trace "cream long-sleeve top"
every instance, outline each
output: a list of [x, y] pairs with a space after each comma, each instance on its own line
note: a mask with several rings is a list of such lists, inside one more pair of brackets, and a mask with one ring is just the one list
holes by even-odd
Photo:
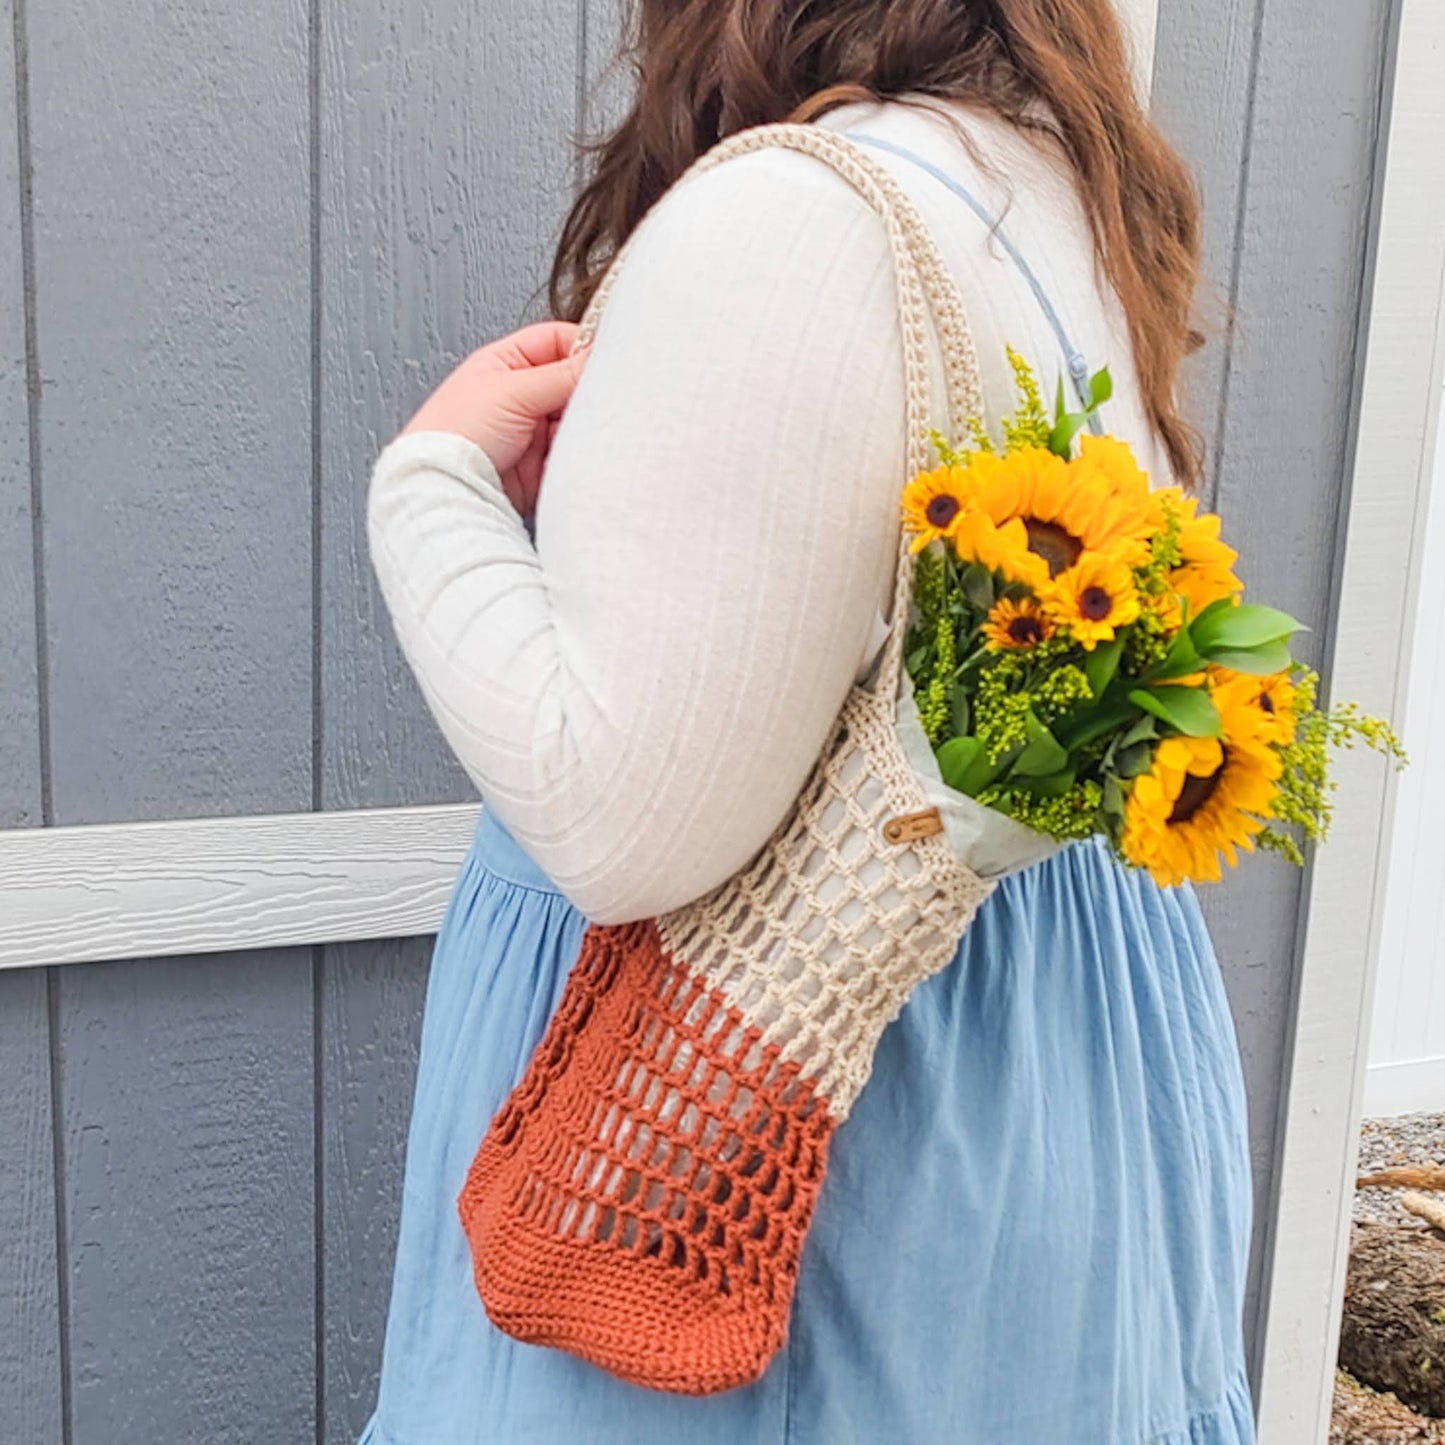
[[[883, 639], [898, 542], [906, 440], [902, 348], [889, 247], [880, 219], [837, 173], [809, 156], [772, 148], [734, 158], [671, 189], [647, 215], [600, 319], [592, 350], [551, 446], [530, 533], [483, 449], [457, 434], [428, 430], [394, 438], [376, 458], [367, 497], [369, 553], [401, 647], [443, 734], [488, 807], [584, 915], [603, 924], [650, 916], [692, 901], [754, 856], [795, 800], [851, 684], [865, 674]], [[1104, 424], [1131, 444], [1157, 485], [1172, 479], [1141, 405], [1123, 311], [1097, 272], [1088, 224], [1064, 160], [994, 117], [953, 106], [974, 144], [965, 147], [941, 116], [890, 103], [846, 105], [816, 123], [900, 143], [957, 178], [987, 207], [1036, 274], [1076, 349], [1116, 377]], [[911, 160], [874, 150], [918, 205], [960, 286], [975, 337], [989, 416], [1010, 412], [1016, 402], [1006, 343], [1033, 362], [1049, 395], [1065, 363], [1057, 336], [1022, 272], [965, 202]]]

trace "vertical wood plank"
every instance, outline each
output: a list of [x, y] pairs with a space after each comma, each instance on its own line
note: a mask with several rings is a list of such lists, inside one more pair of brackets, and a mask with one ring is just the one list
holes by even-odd
[[25, 294], [21, 221], [22, 182], [17, 131], [17, 56], [14, 49], [15, 0], [0, 0], [0, 829], [41, 823], [39, 704], [33, 559], [27, 357], [24, 311]]
[[45, 970], [34, 969], [0, 973], [0, 1087], [5, 1103], [0, 1112], [0, 1321], [0, 1439], [35, 1445], [58, 1445], [62, 1438], [63, 1385], [60, 1358], [61, 1333], [57, 1283], [56, 1230]]
[[1199, 307], [1209, 344], [1186, 366], [1185, 388], [1190, 414], [1207, 449], [1206, 476], [1202, 492], [1206, 505], [1213, 506], [1223, 457], [1220, 442], [1229, 396], [1234, 325], [1229, 311], [1237, 297], [1240, 226], [1248, 175], [1254, 95], [1256, 90], [1259, 29], [1263, 0], [1161, 0], [1157, 20], [1151, 112], [1167, 136], [1183, 150], [1199, 184], [1202, 201], [1203, 282]]
[[[41, 426], [55, 819], [59, 823], [307, 809], [311, 801], [310, 305], [307, 29], [304, 5], [165, 7], [60, 0], [29, 10], [38, 334], [45, 372]], [[199, 1438], [209, 1442], [302, 1441], [314, 1433], [314, 1051], [309, 953], [273, 951], [218, 958], [117, 963], [60, 970], [56, 1041], [72, 1430], [74, 1445]]]
[[[58, 1445], [64, 1436], [46, 973], [32, 970], [0, 974], [0, 1221], [0, 1411], [0, 1439], [38, 1445]], [[0, 827], [38, 826], [43, 822], [40, 765], [40, 715], [32, 541], [29, 408], [23, 250], [20, 116], [25, 98], [20, 82], [25, 56], [17, 53], [15, 0], [0, 0]]]
[[[1333, 6], [1326, 26], [1314, 0], [1261, 0], [1260, 6], [1177, 0], [1161, 10], [1154, 94], [1156, 112], [1202, 178], [1206, 210], [1207, 266], [1214, 285], [1235, 302], [1236, 318], [1195, 373], [1197, 407], [1214, 442], [1215, 502], [1241, 554], [1241, 574], [1258, 595], [1304, 619], [1316, 629], [1300, 650], [1311, 660], [1329, 623], [1356, 372], [1356, 340], [1365, 271], [1387, 10], [1385, 4]], [[1250, 1275], [1250, 1335], [1257, 1376], [1262, 1341], [1262, 1289], [1277, 1194], [1282, 1098], [1292, 1057], [1302, 874], [1273, 858], [1259, 858], [1203, 897], [1233, 1005], [1249, 1085], [1257, 1223]]]
[[30, 18], [38, 301], [45, 376], [42, 436], [54, 783], [58, 824], [309, 808], [311, 801], [308, 172], [304, 12], [298, 0], [276, 7], [151, 7], [125, 0], [99, 7], [82, 0], [36, 5]]
[[[73, 1440], [104, 1445], [194, 1441], [226, 1445], [305, 1441], [313, 1436], [312, 1043], [308, 1009], [295, 988], [308, 982], [305, 952], [280, 950], [187, 960], [72, 965], [62, 971], [78, 985], [64, 998], [60, 1038], [68, 1198]], [[299, 1027], [280, 1012], [288, 1000], [301, 1016]]]
[[[472, 799], [476, 792], [446, 747], [396, 646], [370, 566], [364, 526], [365, 489], [375, 455], [427, 393], [469, 350], [546, 313], [544, 280], [574, 176], [569, 137], [576, 124], [582, 19], [579, 0], [541, 6], [429, 6], [418, 0], [321, 1], [320, 149], [321, 323], [320, 453], [322, 726], [320, 806], [339, 808]], [[328, 948], [322, 951], [321, 1006], [323, 1439], [353, 1441], [373, 1407], [398, 1222], [402, 1168], [431, 938]]]
[[578, 115], [583, 138], [594, 139], [603, 134], [622, 118], [632, 94], [633, 79], [626, 67], [614, 64], [623, 29], [623, 0], [583, 0], [582, 56], [579, 71]]
[[432, 388], [472, 349], [545, 313], [544, 280], [573, 177], [567, 138], [573, 129], [579, 20], [575, 0], [541, 6], [462, 6], [323, 0], [321, 102], [322, 387], [321, 392], [323, 807], [345, 807], [470, 800], [476, 793], [447, 749], [395, 644], [366, 551], [363, 496], [374, 457]]
[[424, 937], [378, 943], [333, 945], [325, 950], [320, 1019], [322, 1038], [324, 1321], [324, 1440], [327, 1445], [352, 1445], [373, 1411], [394, 1260], [402, 1176], [432, 938]]
[[[1329, 632], [1323, 640], [1334, 688], [1369, 711], [1400, 719], [1404, 709], [1414, 612], [1422, 576], [1433, 562], [1426, 550], [1430, 472], [1445, 373], [1445, 187], [1440, 186], [1440, 136], [1445, 114], [1440, 75], [1445, 59], [1445, 12], [1435, 0], [1405, 0], [1389, 7], [1387, 118], [1371, 212], [1371, 258], [1362, 310], [1358, 396], [1351, 408], [1350, 477], [1343, 504], [1340, 566]], [[1263, 1439], [1323, 1443], [1330, 1432], [1331, 1401], [1347, 1266], [1366, 1044], [1397, 784], [1419, 786], [1396, 776], [1379, 756], [1357, 749], [1339, 758], [1336, 828], [1349, 845], [1323, 849], [1311, 870], [1304, 921], [1294, 1053], [1282, 1146], [1276, 1236], [1272, 1256], [1260, 1432]]]

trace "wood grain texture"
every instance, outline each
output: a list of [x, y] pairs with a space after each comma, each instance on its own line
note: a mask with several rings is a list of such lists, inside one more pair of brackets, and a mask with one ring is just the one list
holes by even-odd
[[88, 965], [64, 971], [59, 1034], [67, 1186], [73, 1438], [77, 1445], [246, 1444], [314, 1439], [313, 1092], [310, 976], [306, 958], [268, 950], [176, 964], [145, 961], [118, 966]]
[[170, 6], [64, 0], [33, 7], [29, 17], [38, 325], [45, 377], [42, 431], [53, 770], [58, 824], [310, 807], [310, 429], [305, 17], [301, 7]]
[[0, 831], [0, 968], [206, 953], [239, 949], [434, 933], [476, 824], [478, 806], [464, 805], [304, 813]]
[[417, 939], [327, 947], [321, 993], [323, 1186], [321, 1246], [325, 1263], [324, 1357], [325, 1445], [353, 1445], [376, 1404], [376, 1385], [389, 1301], [401, 1197], [401, 1185], [432, 939]]
[[18, 155], [15, 35], [13, 0], [0, 0], [0, 830], [41, 823], [39, 712], [28, 411], [21, 216], [22, 185]]
[[[1342, 5], [1322, 27], [1316, 0], [1269, 0], [1263, 17], [1236, 300], [1240, 322], [1235, 328], [1227, 409], [1223, 419], [1216, 503], [1241, 549], [1240, 573], [1246, 584], [1315, 628], [1298, 651], [1317, 664], [1339, 604], [1334, 588], [1344, 544], [1341, 520], [1349, 470], [1361, 316], [1366, 280], [1387, 16], [1385, 5]], [[1296, 949], [1305, 876], [1273, 858], [1242, 872], [1212, 899], [1209, 919], [1220, 953], [1230, 961], [1230, 997], [1247, 1040], [1246, 1073], [1258, 1127], [1253, 1147], [1259, 1221], [1254, 1258], [1255, 1344], [1260, 1348], [1268, 1304], [1265, 1274], [1280, 1186], [1281, 1135], [1275, 1112], [1293, 1066], [1299, 977]]]
[[1207, 506], [1213, 506], [1223, 460], [1220, 440], [1230, 392], [1234, 321], [1230, 311], [1238, 291], [1242, 213], [1248, 180], [1260, 18], [1265, 0], [1169, 0], [1158, 8], [1151, 114], [1168, 138], [1179, 146], [1195, 175], [1202, 201], [1203, 284], [1199, 295], [1199, 319], [1208, 338], [1207, 346], [1186, 364], [1184, 387], [1189, 413], [1207, 450], [1205, 483], [1200, 490]]
[[[582, 17], [579, 0], [539, 5], [432, 6], [419, 0], [321, 0], [320, 150], [321, 402], [319, 417], [321, 736], [318, 806], [345, 809], [475, 799], [475, 790], [449, 752], [395, 643], [365, 547], [365, 489], [376, 454], [444, 375], [475, 347], [546, 313], [545, 278], [575, 174], [569, 139], [577, 124]], [[430, 939], [321, 950], [320, 1126], [324, 1183], [321, 1215], [323, 1440], [340, 1445], [355, 1439], [374, 1403], [400, 1202], [403, 1160]]]
[[[1316, 628], [1301, 650], [1314, 661], [1334, 610], [1331, 588], [1339, 557], [1338, 527], [1356, 379], [1356, 341], [1365, 271], [1386, 21], [1383, 5], [1337, 5], [1323, 25], [1317, 0], [1261, 0], [1261, 6], [1178, 0], [1161, 11], [1154, 107], [1203, 180], [1209, 273], [1238, 307], [1234, 322], [1193, 378], [1207, 435], [1216, 440], [1214, 500], [1240, 553], [1246, 584]], [[1274, 858], [1261, 858], [1202, 896], [1234, 1009], [1250, 1095], [1257, 1219], [1248, 1304], [1256, 1386], [1263, 1342], [1263, 1282], [1277, 1193], [1281, 1100], [1291, 1062], [1302, 876]]]
[[62, 1395], [51, 1102], [45, 973], [38, 970], [0, 977], [0, 1085], [5, 1105], [0, 1110], [0, 1322], [0, 1439], [35, 1445], [60, 1445], [62, 1438]]
[[[310, 807], [312, 758], [307, 24], [304, 6], [170, 6], [61, 0], [28, 8], [39, 344], [54, 822], [64, 824], [279, 811]], [[90, 966], [59, 971], [57, 1048], [71, 1417], [73, 1443], [305, 1441], [314, 1430], [314, 1207], [312, 983], [308, 958], [271, 950], [220, 959]]]
[[[1334, 695], [1357, 700], [1366, 710], [1401, 720], [1408, 688], [1411, 634], [1422, 577], [1437, 560], [1426, 551], [1431, 472], [1445, 366], [1445, 193], [1440, 184], [1440, 138], [1445, 112], [1440, 76], [1445, 60], [1445, 11], [1433, 0], [1406, 0], [1394, 13], [1387, 148], [1378, 188], [1374, 249], [1363, 310], [1360, 376], [1339, 578], [1333, 588], [1335, 624], [1323, 641]], [[1329, 1427], [1329, 1377], [1339, 1333], [1370, 1012], [1397, 795], [1419, 782], [1392, 772], [1378, 756], [1356, 749], [1338, 758], [1335, 829], [1340, 841], [1320, 852], [1310, 875], [1298, 989], [1293, 1004], [1297, 1035], [1280, 1160], [1276, 1237], [1269, 1281], [1269, 1323], [1259, 1415], [1262, 1439], [1323, 1441]]]
[[579, 69], [578, 123], [580, 136], [585, 139], [598, 139], [621, 120], [633, 93], [634, 79], [627, 65], [619, 62], [617, 52], [623, 36], [623, 0], [583, 0], [582, 60]]
[[[0, 1213], [0, 1440], [39, 1445], [61, 1445], [64, 1423], [46, 974], [39, 970], [0, 979]], [[33, 579], [31, 492], [21, 216], [22, 196], [19, 90], [24, 56], [17, 54], [14, 0], [0, 0], [0, 828], [36, 831], [43, 820], [40, 762], [40, 722]]]
[[321, 153], [322, 333], [321, 337], [322, 719], [321, 807], [366, 807], [475, 798], [475, 790], [450, 754], [395, 643], [366, 550], [364, 497], [374, 457], [435, 385], [472, 349], [546, 313], [542, 285], [570, 190], [579, 22], [575, 4], [450, 6], [325, 1], [322, 14]]

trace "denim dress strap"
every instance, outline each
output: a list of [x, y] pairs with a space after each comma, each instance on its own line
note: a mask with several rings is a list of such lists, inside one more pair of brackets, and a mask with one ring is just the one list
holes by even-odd
[[[1003, 230], [1001, 224], [975, 194], [947, 172], [926, 158], [895, 142], [857, 130], [842, 131], [847, 138], [890, 152], [913, 162], [960, 197], [989, 229], [1019, 269], [1039, 304], [1061, 347], [1074, 388], [1084, 409], [1089, 409], [1089, 365], [1084, 355], [1074, 346], [1052, 301], [1022, 253]], [[1101, 435], [1104, 429], [1096, 411], [1089, 411], [1087, 424], [1093, 433]]]

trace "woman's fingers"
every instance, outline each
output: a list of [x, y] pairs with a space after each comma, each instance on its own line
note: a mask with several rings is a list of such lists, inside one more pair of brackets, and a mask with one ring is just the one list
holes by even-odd
[[482, 349], [492, 352], [512, 369], [544, 365], [565, 359], [569, 354], [578, 330], [576, 323], [558, 321], [545, 321], [523, 327]]
[[512, 372], [505, 384], [514, 402], [535, 422], [543, 422], [553, 414], [561, 411], [572, 394], [586, 358], [585, 350], [552, 363], [535, 365]]
[[401, 431], [443, 430], [464, 436], [483, 448], [500, 474], [510, 473], [530, 450], [544, 458], [553, 433], [552, 419], [563, 413], [586, 359], [588, 348], [573, 349], [578, 327], [567, 322], [544, 322], [523, 328], [471, 353], [435, 390]]

